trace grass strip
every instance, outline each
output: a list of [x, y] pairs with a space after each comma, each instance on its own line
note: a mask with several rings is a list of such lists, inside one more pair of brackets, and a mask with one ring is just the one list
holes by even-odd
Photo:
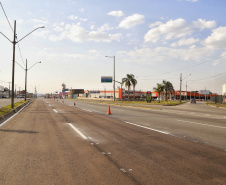
[[24, 101], [21, 101], [14, 103], [14, 107], [12, 110], [11, 106], [12, 105], [3, 106], [5, 107], [0, 108], [0, 117], [10, 112], [14, 109], [21, 105], [25, 103], [27, 101], [22, 100]]

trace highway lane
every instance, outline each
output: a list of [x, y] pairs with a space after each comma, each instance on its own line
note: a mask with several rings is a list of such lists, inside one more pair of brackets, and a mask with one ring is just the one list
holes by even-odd
[[36, 100], [30, 105], [2, 126], [0, 128], [0, 185], [9, 184], [11, 185], [18, 184], [28, 185], [33, 184], [49, 184], [47, 185], [56, 184], [134, 184], [129, 178], [121, 173], [116, 166], [112, 166], [110, 161], [106, 158], [88, 142], [84, 140], [73, 131], [66, 121], [61, 115], [54, 112], [52, 107], [40, 100]]
[[125, 174], [127, 174], [133, 179], [135, 183], [146, 184], [220, 184], [226, 182], [226, 172], [225, 170], [226, 156], [225, 152], [207, 146], [194, 143], [174, 137], [166, 133], [150, 130], [149, 127], [139, 127], [136, 125], [126, 123], [126, 122], [111, 116], [107, 116], [106, 114], [97, 114], [94, 112], [86, 109], [86, 112], [80, 112], [76, 106], [73, 111], [72, 106], [65, 106], [65, 104], [54, 102], [49, 102], [57, 112], [57, 114], [61, 114], [67, 121], [71, 123], [87, 137], [90, 143], [104, 155]]
[[[192, 104], [188, 103], [183, 105], [174, 107], [170, 106], [158, 107], [158, 109], [146, 109], [127, 107], [111, 106], [112, 118], [118, 119], [123, 121], [129, 124], [145, 126], [153, 129], [156, 131], [164, 132], [174, 136], [178, 137], [210, 146], [218, 148], [222, 150], [226, 151], [226, 110], [207, 106], [207, 105], [202, 102], [196, 104]], [[106, 114], [108, 110], [108, 105], [104, 104], [99, 104], [87, 103], [76, 101], [76, 107], [77, 107], [87, 112], [94, 112], [100, 114]], [[63, 100], [64, 104], [66, 104], [70, 106], [74, 106], [74, 101], [70, 100]], [[62, 104], [62, 99], [57, 102]]]
[[[106, 115], [106, 109], [104, 113], [96, 113], [89, 110], [84, 111], [79, 107], [71, 105], [70, 106], [54, 101], [37, 99], [20, 113], [5, 124], [0, 129], [0, 184], [224, 184], [226, 181], [226, 153], [208, 146], [202, 145], [175, 137], [168, 134], [148, 129], [148, 127], [139, 127], [126, 122], [113, 116]], [[135, 114], [134, 109], [128, 109], [133, 111], [128, 116]], [[119, 112], [124, 113], [129, 113], [120, 109]]]

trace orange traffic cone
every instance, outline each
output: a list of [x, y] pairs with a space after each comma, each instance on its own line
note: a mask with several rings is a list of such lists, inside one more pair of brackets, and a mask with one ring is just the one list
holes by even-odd
[[108, 113], [106, 114], [110, 115], [111, 113], [110, 106], [109, 104]]

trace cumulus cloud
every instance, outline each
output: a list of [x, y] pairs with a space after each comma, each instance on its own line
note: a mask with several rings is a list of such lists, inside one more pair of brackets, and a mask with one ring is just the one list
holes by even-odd
[[202, 61], [204, 57], [205, 58], [212, 55], [213, 54], [213, 50], [209, 48], [192, 46], [193, 47], [187, 48], [178, 48], [158, 47], [153, 49], [151, 48], [137, 48], [133, 50], [120, 52], [119, 54], [123, 59], [123, 61], [128, 62], [137, 62], [145, 64], [156, 63], [167, 61], [183, 60], [184, 61]]
[[58, 35], [52, 35], [48, 38], [52, 41], [57, 41], [65, 39], [69, 39], [75, 42], [91, 41], [98, 42], [110, 42], [116, 40], [114, 41], [119, 41], [121, 37], [121, 34], [109, 34], [103, 31], [107, 29], [100, 28], [102, 29], [95, 31], [89, 31], [85, 29], [78, 24], [66, 24], [64, 27], [62, 32]]
[[205, 39], [204, 44], [205, 45], [208, 47], [219, 49], [225, 49], [226, 47], [226, 27], [221, 27], [223, 26], [219, 27], [213, 30], [211, 35]]
[[179, 18], [175, 20], [171, 20], [164, 24], [161, 24], [157, 27], [153, 28], [147, 32], [148, 33], [144, 36], [145, 42], [156, 42], [160, 39], [163, 38], [161, 39], [169, 40], [175, 38], [179, 38], [187, 36], [192, 34], [192, 30], [184, 19]]
[[217, 26], [215, 21], [207, 21], [203, 19], [199, 19], [190, 23], [189, 23], [185, 20], [181, 18], [177, 18], [179, 19], [172, 20], [172, 19], [165, 23], [157, 22], [150, 25], [149, 26], [151, 29], [145, 34], [144, 38], [145, 42], [156, 42], [160, 40], [166, 41], [167, 40], [183, 38], [183, 37], [190, 36], [193, 32], [198, 31], [202, 31], [205, 29], [211, 29]]
[[73, 15], [71, 15], [68, 17], [70, 20], [74, 20], [78, 19], [78, 17]]
[[153, 23], [149, 25], [149, 28], [153, 28], [158, 26], [164, 23], [161, 22], [159, 21], [154, 23]]
[[120, 10], [118, 11], [112, 11], [107, 14], [109, 15], [117, 17], [120, 17], [124, 15], [124, 13]]
[[142, 15], [138, 14], [134, 14], [132, 15], [127, 17], [123, 20], [120, 22], [119, 27], [122, 28], [128, 29], [137, 25], [141, 24], [145, 22], [145, 17]]
[[211, 29], [216, 27], [216, 22], [214, 21], [207, 21], [204, 19], [198, 19], [198, 20], [193, 22], [193, 26], [200, 29], [201, 30], [203, 30], [207, 28], [207, 29]]
[[199, 40], [199, 39], [190, 38], [186, 39], [187, 38], [183, 38], [178, 41], [171, 44], [172, 47], [188, 46], [193, 44], [200, 41]]

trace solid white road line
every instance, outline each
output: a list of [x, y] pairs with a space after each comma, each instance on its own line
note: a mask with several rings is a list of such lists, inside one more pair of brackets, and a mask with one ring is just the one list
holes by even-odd
[[188, 123], [201, 125], [206, 126], [213, 127], [226, 129], [226, 127], [222, 127], [218, 126], [205, 124], [201, 123], [193, 122], [182, 120], [178, 120], [176, 121]]
[[133, 125], [139, 127], [143, 128], [157, 132], [164, 134], [168, 134], [167, 135], [171, 133], [168, 132], [159, 130], [150, 128], [148, 127], [136, 124], [130, 122], [124, 121], [125, 123]]
[[75, 127], [70, 123], [68, 123], [80, 136], [84, 139], [89, 139]]
[[59, 112], [55, 109], [52, 110], [56, 113], [57, 113]]

